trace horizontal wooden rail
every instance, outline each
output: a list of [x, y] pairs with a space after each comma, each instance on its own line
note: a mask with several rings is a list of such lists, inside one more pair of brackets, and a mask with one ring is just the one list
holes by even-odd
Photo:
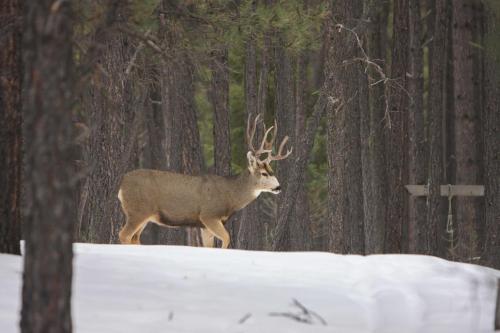
[[[480, 185], [441, 185], [440, 188], [441, 196], [457, 196], [484, 196], [484, 186]], [[428, 185], [406, 185], [405, 187], [411, 195], [416, 196], [428, 196], [429, 192]]]

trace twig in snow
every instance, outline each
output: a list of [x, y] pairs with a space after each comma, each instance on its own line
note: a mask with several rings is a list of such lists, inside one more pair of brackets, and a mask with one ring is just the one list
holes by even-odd
[[327, 324], [325, 320], [320, 315], [315, 312], [308, 309], [296, 299], [293, 299], [295, 305], [300, 308], [303, 312], [304, 315], [312, 316], [317, 318], [322, 324], [326, 326]]
[[317, 319], [322, 325], [327, 326], [327, 322], [320, 315], [315, 312], [310, 310], [307, 308], [297, 300], [293, 298], [293, 305], [300, 309], [300, 313], [284, 312], [273, 312], [269, 313], [269, 316], [280, 316], [288, 318], [303, 323], [310, 324], [314, 324]]
[[299, 315], [294, 314], [292, 313], [286, 312], [282, 313], [273, 312], [269, 313], [269, 316], [280, 316], [289, 318], [299, 322], [308, 324], [312, 324], [312, 322], [307, 318], [302, 317]]
[[169, 312], [168, 321], [172, 321], [172, 320], [174, 316], [174, 312], [172, 311]]
[[238, 322], [238, 324], [242, 324], [246, 322], [246, 320], [247, 320], [253, 315], [250, 313], [248, 313], [242, 317]]

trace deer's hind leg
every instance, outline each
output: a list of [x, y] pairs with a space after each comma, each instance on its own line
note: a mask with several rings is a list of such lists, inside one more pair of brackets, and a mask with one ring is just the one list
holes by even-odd
[[147, 222], [147, 218], [130, 215], [127, 215], [127, 221], [125, 225], [119, 233], [119, 239], [122, 244], [140, 244], [140, 234], [142, 230]]
[[147, 225], [148, 224], [148, 220], [145, 220], [142, 224], [141, 226], [135, 234], [133, 235], [131, 240], [132, 244], [135, 244], [140, 245], [140, 238], [141, 234]]

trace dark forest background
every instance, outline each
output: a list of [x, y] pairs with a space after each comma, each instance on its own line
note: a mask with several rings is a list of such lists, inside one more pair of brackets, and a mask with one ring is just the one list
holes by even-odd
[[[117, 243], [117, 234], [124, 221], [116, 195], [123, 173], [138, 168], [151, 168], [191, 174], [214, 173], [221, 175], [237, 174], [246, 167], [244, 133], [248, 116], [261, 115], [269, 125], [275, 118], [279, 125], [278, 140], [289, 134], [294, 153], [275, 167], [284, 191], [278, 196], [264, 194], [228, 222], [233, 248], [254, 250], [319, 251], [359, 254], [388, 253], [420, 253], [500, 268], [500, 2], [492, 0], [395, 0], [305, 1], [247, 0], [49, 1], [5, 0], [0, 5], [0, 252], [19, 253], [21, 230], [26, 241], [25, 293], [31, 293], [29, 281], [49, 267], [55, 275], [63, 266], [70, 279], [71, 242]], [[142, 243], [200, 245], [197, 229], [166, 229], [150, 224], [143, 234]], [[440, 184], [485, 185], [483, 197], [454, 197], [449, 208], [449, 198], [440, 196]], [[404, 185], [429, 185], [428, 197], [410, 197]], [[22, 317], [26, 328], [37, 319]]]

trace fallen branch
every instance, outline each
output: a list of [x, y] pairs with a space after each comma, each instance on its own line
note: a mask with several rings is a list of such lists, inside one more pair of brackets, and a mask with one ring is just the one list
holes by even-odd
[[238, 322], [238, 324], [243, 324], [247, 320], [253, 315], [250, 313], [248, 313], [242, 317]]
[[297, 307], [300, 311], [299, 313], [285, 312], [273, 312], [269, 313], [269, 316], [279, 316], [291, 319], [301, 323], [310, 324], [315, 324], [318, 320], [322, 325], [327, 326], [327, 322], [320, 315], [315, 312], [310, 310], [307, 308], [297, 300], [293, 298], [293, 303], [292, 305]]

